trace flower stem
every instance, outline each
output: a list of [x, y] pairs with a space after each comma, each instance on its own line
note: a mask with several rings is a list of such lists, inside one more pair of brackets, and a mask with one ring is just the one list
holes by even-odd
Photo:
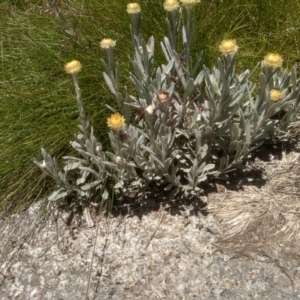
[[186, 40], [187, 38], [186, 45], [186, 64], [188, 72], [190, 71], [190, 53], [191, 47], [192, 35], [191, 28], [192, 12], [192, 8], [188, 8], [186, 9], [187, 13], [186, 30]]
[[81, 98], [81, 90], [78, 83], [78, 79], [77, 74], [73, 74], [74, 85], [76, 94], [76, 98], [78, 107], [80, 114], [79, 116], [81, 125], [82, 125], [84, 138], [87, 139], [88, 137], [87, 127], [86, 116], [84, 111], [83, 104]]

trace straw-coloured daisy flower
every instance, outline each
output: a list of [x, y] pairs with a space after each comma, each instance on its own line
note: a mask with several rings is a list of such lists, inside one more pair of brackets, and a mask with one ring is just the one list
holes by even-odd
[[125, 118], [121, 115], [118, 113], [114, 113], [107, 119], [107, 123], [108, 127], [112, 129], [113, 130], [118, 131], [122, 129], [124, 127], [125, 123]]
[[266, 67], [269, 67], [278, 68], [282, 66], [283, 59], [282, 58], [279, 54], [275, 53], [270, 53], [266, 55], [263, 61], [263, 65]]
[[178, 0], [166, 0], [163, 5], [165, 10], [167, 11], [171, 11], [170, 12], [178, 9], [179, 8], [179, 4]]
[[282, 99], [282, 95], [281, 91], [274, 89], [273, 88], [270, 92], [270, 99], [275, 102], [280, 101], [278, 100]]
[[219, 48], [223, 55], [231, 54], [237, 52], [238, 48], [237, 43], [236, 45], [236, 40], [232, 39], [226, 39], [228, 40], [223, 40], [219, 46]]
[[139, 4], [135, 2], [127, 4], [127, 13], [130, 14], [136, 14], [140, 13], [141, 9]]
[[78, 60], [74, 60], [70, 62], [64, 65], [66, 66], [64, 66], [66, 73], [67, 73], [72, 75], [77, 74], [81, 71], [82, 66], [80, 62]]
[[193, 8], [196, 4], [200, 3], [200, 0], [180, 0], [180, 1], [183, 5], [184, 6], [187, 8]]
[[116, 45], [116, 41], [111, 40], [113, 39], [107, 38], [103, 38], [105, 39], [102, 39], [100, 43], [100, 47], [103, 49], [109, 49], [110, 47], [114, 47]]

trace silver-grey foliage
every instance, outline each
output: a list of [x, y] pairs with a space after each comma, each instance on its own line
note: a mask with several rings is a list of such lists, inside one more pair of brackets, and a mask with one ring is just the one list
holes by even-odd
[[[113, 47], [106, 48], [107, 63], [102, 59], [104, 79], [116, 100], [116, 108], [108, 107], [114, 112], [119, 111], [126, 120], [126, 125], [119, 129], [114, 129], [108, 134], [113, 152], [104, 152], [90, 127], [82, 106], [81, 95], [76, 76], [74, 76], [77, 101], [80, 112], [80, 131], [76, 136], [76, 140], [70, 144], [82, 157], [65, 157], [67, 162], [63, 172], [58, 171], [55, 160], [42, 149], [44, 162], [34, 161], [41, 169], [56, 180], [58, 187], [48, 200], [59, 200], [72, 192], [76, 193], [81, 205], [87, 205], [94, 197], [108, 198], [107, 180], [114, 181], [114, 188], [124, 190], [134, 182], [145, 188], [154, 182], [168, 190], [180, 189], [187, 195], [197, 194], [201, 191], [201, 182], [206, 181], [209, 176], [218, 176], [233, 168], [241, 167], [244, 160], [268, 138], [281, 133], [283, 129], [297, 118], [300, 107], [300, 87], [294, 66], [290, 73], [280, 67], [272, 67], [258, 64], [256, 68], [261, 67], [257, 86], [251, 80], [254, 72], [245, 71], [240, 74], [235, 74], [235, 63], [237, 51], [223, 54], [217, 61], [217, 65], [211, 69], [201, 65], [202, 51], [194, 61], [191, 53], [192, 33], [191, 23], [192, 11], [188, 8], [181, 32], [176, 21], [177, 12], [172, 11], [167, 22], [169, 37], [165, 37], [160, 44], [167, 63], [155, 67], [154, 59], [155, 41], [153, 36], [146, 42], [141, 33], [141, 15], [137, 14], [132, 16], [131, 33], [134, 47], [133, 72], [129, 75], [136, 92], [128, 96], [127, 89], [120, 86], [120, 65], [114, 61]], [[77, 181], [72, 186], [67, 179], [67, 173], [70, 169], [79, 171]], [[275, 89], [281, 96], [277, 99], [272, 99], [272, 93]], [[182, 38], [182, 50], [178, 51], [180, 34]], [[278, 113], [282, 113], [284, 117], [274, 118]]]

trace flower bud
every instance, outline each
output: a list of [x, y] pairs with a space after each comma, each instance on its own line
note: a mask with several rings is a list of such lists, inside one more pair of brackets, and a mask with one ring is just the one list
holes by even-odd
[[45, 160], [43, 160], [41, 164], [41, 166], [43, 169], [47, 167]]
[[131, 139], [131, 136], [128, 134], [121, 131], [119, 133], [119, 138], [120, 138], [122, 142], [127, 143], [129, 143]]
[[96, 147], [96, 150], [98, 153], [102, 151], [102, 147], [101, 143], [98, 143]]
[[170, 99], [169, 94], [168, 92], [160, 91], [158, 91], [157, 94], [158, 98], [161, 103], [165, 103], [166, 102]]
[[153, 105], [150, 105], [144, 110], [148, 112], [146, 113], [150, 113], [148, 114], [153, 115], [154, 111], [154, 109]]
[[[150, 53], [151, 51], [151, 49], [149, 45], [146, 45], [147, 52]], [[139, 51], [142, 55], [143, 53], [143, 47], [141, 46], [139, 46]]]

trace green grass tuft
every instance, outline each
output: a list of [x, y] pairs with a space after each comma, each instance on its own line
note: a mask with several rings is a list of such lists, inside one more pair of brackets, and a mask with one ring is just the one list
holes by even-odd
[[[91, 115], [91, 120], [97, 136], [107, 148], [107, 136], [106, 119], [109, 112], [105, 107], [105, 103], [111, 103], [113, 98], [103, 80], [100, 58], [105, 56], [99, 46], [99, 42], [102, 38], [109, 37], [117, 41], [115, 56], [121, 65], [122, 81], [130, 90], [129, 74], [131, 66], [128, 56], [132, 57], [133, 48], [129, 28], [130, 19], [126, 12], [126, 4], [130, 1], [120, 0], [76, 0], [62, 4], [58, 7], [46, 5], [54, 1], [37, 1], [33, 4], [23, 0], [5, 0], [0, 5], [0, 130], [1, 158], [0, 179], [0, 211], [11, 207], [10, 211], [23, 209], [38, 197], [53, 189], [53, 182], [45, 177], [32, 162], [33, 157], [41, 158], [40, 148], [44, 147], [49, 153], [59, 158], [71, 152], [69, 143], [77, 129], [77, 121], [78, 115], [72, 78], [64, 73], [63, 64], [75, 58], [83, 64], [83, 69], [79, 76], [85, 108]], [[237, 65], [238, 71], [253, 67], [269, 52], [278, 52], [284, 57], [284, 66], [290, 68], [299, 60], [300, 30], [300, 3], [296, 0], [279, 0], [275, 1], [245, 0], [220, 1], [202, 0], [195, 10], [196, 17], [194, 41], [194, 53], [205, 50], [203, 63], [210, 67], [214, 65], [219, 54], [218, 44], [225, 38], [235, 38], [240, 48]], [[163, 62], [160, 41], [167, 32], [165, 24], [166, 13], [163, 9], [163, 1], [155, 0], [140, 0], [143, 16], [143, 31], [145, 39], [154, 34], [156, 41], [157, 62]], [[62, 12], [57, 16], [58, 9]]]

